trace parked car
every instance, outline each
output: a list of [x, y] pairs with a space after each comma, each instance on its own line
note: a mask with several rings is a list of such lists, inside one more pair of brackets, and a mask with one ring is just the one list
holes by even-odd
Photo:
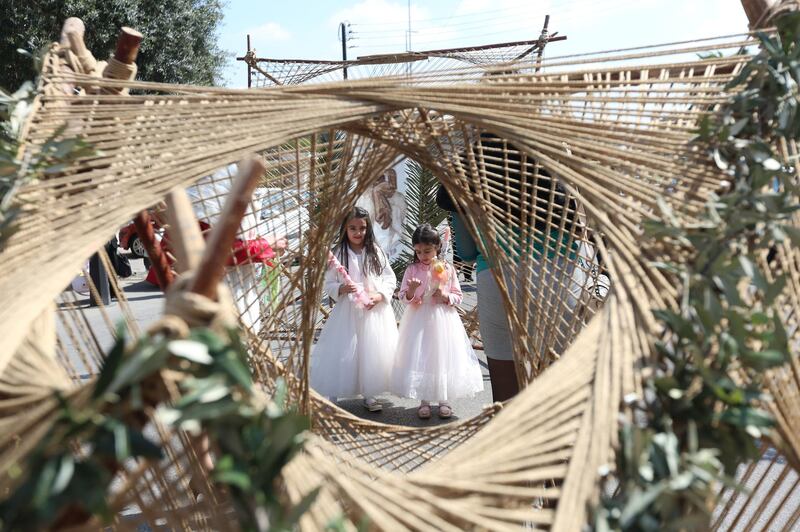
[[[129, 250], [135, 256], [139, 258], [147, 258], [147, 253], [144, 245], [138, 235], [136, 227], [132, 220], [130, 223], [119, 230], [119, 247]], [[156, 239], [160, 240], [163, 230], [154, 217], [151, 217], [151, 225], [153, 226]]]
[[260, 205], [260, 221], [258, 225], [258, 231], [261, 236], [273, 235], [286, 238], [288, 250], [299, 251], [303, 232], [309, 228], [309, 218], [306, 206], [310, 197], [310, 192], [293, 189], [269, 188], [257, 188], [255, 193], [256, 205]]

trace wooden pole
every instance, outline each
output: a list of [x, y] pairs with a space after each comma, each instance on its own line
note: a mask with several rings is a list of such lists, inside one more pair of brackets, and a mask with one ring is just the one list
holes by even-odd
[[71, 33], [75, 33], [79, 35], [82, 40], [85, 33], [85, 26], [82, 20], [76, 17], [70, 17], [64, 22], [60, 36], [60, 44], [63, 46], [67, 46], [71, 44], [68, 35]]
[[[252, 70], [251, 66], [249, 62], [247, 62], [247, 85], [250, 89], [252, 85]], [[249, 57], [251, 51], [251, 47], [250, 34], [247, 34], [247, 56]]]
[[128, 27], [122, 27], [118, 39], [114, 54], [114, 58], [123, 63], [128, 64], [132, 64], [137, 58], [139, 49], [143, 36], [140, 32]]
[[550, 15], [548, 14], [545, 18], [544, 24], [540, 34], [539, 41], [535, 71], [537, 72], [541, 69], [541, 65], [543, 56], [544, 49], [548, 41], [548, 30]]
[[167, 217], [169, 225], [169, 243], [175, 254], [176, 262], [175, 266], [178, 273], [184, 273], [189, 270], [195, 269], [199, 266], [205, 247], [205, 243], [196, 218], [194, 214], [190, 200], [184, 188], [178, 187], [169, 192], [166, 199], [167, 209]]
[[143, 244], [156, 274], [157, 280], [162, 291], [165, 291], [172, 282], [174, 277], [166, 256], [156, 240], [151, 222], [151, 218], [148, 212], [143, 210], [136, 215], [134, 222], [137, 232], [137, 236]]
[[[76, 17], [71, 17], [64, 21], [60, 35], [60, 46], [65, 47], [70, 46], [70, 34], [75, 34], [80, 35], [80, 39], [82, 40], [85, 30], [85, 26], [82, 20]], [[60, 86], [63, 93], [69, 95], [74, 95], [75, 86], [70, 83], [61, 83]], [[68, 64], [67, 69], [72, 70], [72, 66]]]
[[346, 25], [343, 21], [340, 25], [341, 38], [342, 46], [342, 61], [345, 62], [345, 66], [343, 68], [343, 79], [347, 81], [348, 77], [346, 62], [347, 60], [347, 30]]
[[[114, 58], [118, 61], [127, 65], [134, 64], [143, 35], [134, 29], [124, 27], [119, 34]], [[108, 285], [108, 277], [110, 273], [105, 271], [100, 260], [96, 254], [90, 261], [90, 272], [101, 298], [101, 302], [105, 305], [110, 305], [110, 297]], [[149, 224], [149, 216], [145, 211], [138, 216], [144, 216], [147, 221], [141, 228], [137, 224], [137, 230], [150, 256], [151, 262], [158, 267], [166, 259], [162, 257]], [[85, 29], [81, 20], [75, 18], [66, 20], [62, 34], [62, 38], [68, 42], [73, 41], [82, 41], [82, 38], [77, 40], [75, 34], [83, 35]], [[114, 79], [122, 75], [108, 65], [103, 73], [103, 77]], [[167, 266], [166, 271], [160, 271], [158, 277], [160, 283], [167, 278], [169, 270]], [[150, 229], [150, 242], [146, 240], [147, 236], [144, 229]], [[154, 255], [150, 255], [149, 250], [154, 250]]]
[[750, 29], [764, 28], [768, 23], [767, 13], [778, 4], [780, 0], [741, 0], [742, 5], [748, 18]]
[[93, 55], [86, 48], [83, 37], [83, 32], [69, 30], [67, 33], [67, 37], [72, 51], [78, 59], [78, 60], [85, 74], [91, 74], [94, 70], [96, 68], [97, 62]]
[[[134, 219], [138, 237], [143, 244], [156, 274], [159, 286], [163, 291], [170, 285], [174, 277], [166, 256], [156, 240], [150, 220], [150, 214], [144, 209], [138, 213]], [[114, 53], [114, 58], [118, 61], [127, 65], [135, 63], [143, 36], [140, 32], [128, 27], [123, 27], [120, 32]], [[115, 78], [115, 72], [107, 67], [103, 73], [103, 78]]]

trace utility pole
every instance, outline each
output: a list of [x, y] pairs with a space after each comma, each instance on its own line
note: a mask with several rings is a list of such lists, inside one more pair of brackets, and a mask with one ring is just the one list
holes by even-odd
[[544, 24], [539, 38], [537, 55], [536, 64], [537, 65], [535, 71], [538, 72], [541, 67], [544, 49], [548, 41], [549, 36], [548, 29], [550, 17], [548, 13], [545, 18]]
[[[252, 82], [252, 71], [251, 66], [249, 60], [247, 63], [247, 84], [248, 88], [251, 88]], [[251, 51], [251, 47], [250, 34], [247, 34], [247, 56], [249, 57]]]
[[[411, 53], [411, 36], [412, 32], [411, 25], [411, 0], [407, 0], [407, 38], [407, 42], [406, 51]], [[407, 62], [406, 67], [406, 74], [410, 77], [413, 69], [412, 62]]]
[[[342, 45], [342, 61], [347, 62], [347, 51], [348, 31], [349, 23], [345, 22], [340, 22], [340, 38]], [[343, 68], [343, 79], [348, 79], [347, 71], [347, 67], [345, 65]]]
[[407, 12], [408, 16], [407, 23], [408, 23], [407, 30], [407, 42], [406, 51], [409, 52], [411, 51], [411, 0], [407, 0]]

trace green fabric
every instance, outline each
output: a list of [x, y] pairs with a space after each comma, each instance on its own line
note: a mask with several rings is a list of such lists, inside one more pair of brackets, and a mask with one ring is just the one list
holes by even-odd
[[[459, 256], [465, 261], [475, 261], [475, 268], [476, 274], [488, 269], [492, 266], [475, 244], [460, 217], [456, 214], [453, 218], [453, 231]], [[555, 248], [555, 243], [559, 235], [559, 230], [554, 228], [550, 232], [550, 236], [547, 240], [547, 258], [552, 259], [558, 254], [567, 255], [570, 260], [574, 260], [578, 246], [574, 240], [570, 245], [570, 233], [562, 234], [560, 250]], [[545, 243], [530, 237], [533, 241], [533, 258], [537, 261], [541, 259], [545, 252]], [[498, 239], [497, 244], [506, 254], [510, 254], [510, 249]], [[517, 240], [521, 237], [518, 229], [512, 229]]]
[[261, 287], [263, 291], [262, 301], [274, 313], [277, 309], [280, 292], [280, 282], [281, 268], [280, 263], [276, 262], [272, 267], [265, 265], [264, 270], [264, 275], [261, 281]]
[[[570, 233], [564, 233], [562, 237], [560, 250], [555, 250], [555, 242], [558, 238], [559, 234], [559, 229], [551, 229], [550, 234], [550, 238], [546, 242], [548, 246], [547, 253], [547, 259], [554, 259], [557, 253], [563, 256], [568, 254], [569, 260], [574, 260], [577, 249], [577, 243], [573, 241], [569, 253], [567, 253], [567, 249], [570, 239]], [[545, 252], [545, 243], [530, 237], [533, 241], [533, 247], [532, 258], [537, 261], [540, 261]], [[475, 260], [476, 266], [476, 274], [491, 267], [485, 256], [479, 251]], [[498, 239], [497, 244], [505, 253], [510, 255], [510, 249]], [[515, 236], [519, 237], [519, 231], [513, 229]]]

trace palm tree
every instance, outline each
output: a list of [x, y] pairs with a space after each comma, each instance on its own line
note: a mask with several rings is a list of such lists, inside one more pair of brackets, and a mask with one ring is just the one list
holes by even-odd
[[392, 262], [392, 268], [400, 280], [413, 254], [413, 249], [411, 245], [411, 237], [418, 224], [427, 223], [436, 228], [447, 216], [447, 212], [439, 208], [436, 202], [436, 194], [439, 183], [438, 179], [427, 169], [415, 161], [410, 160], [406, 168], [406, 197], [407, 209], [403, 229], [403, 236], [402, 241], [404, 249], [400, 256]]

